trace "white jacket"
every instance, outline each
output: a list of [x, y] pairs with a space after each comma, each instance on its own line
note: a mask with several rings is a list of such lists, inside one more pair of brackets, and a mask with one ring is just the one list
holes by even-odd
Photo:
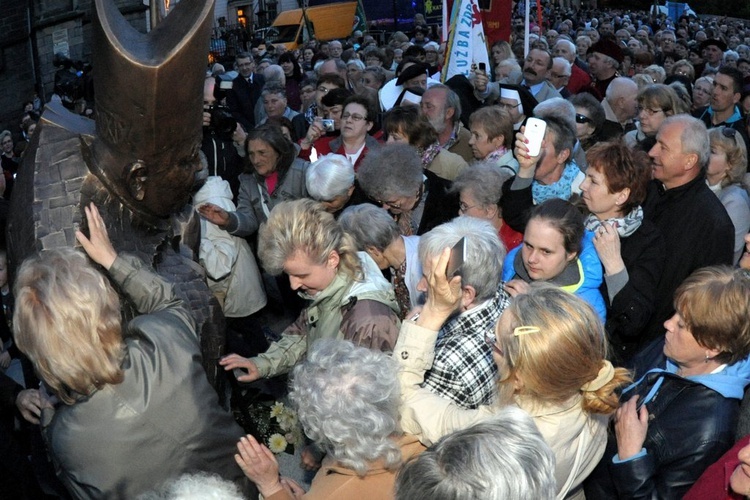
[[[210, 289], [222, 304], [225, 316], [230, 318], [247, 316], [256, 312], [265, 306], [267, 301], [258, 266], [247, 242], [242, 238], [234, 236], [201, 217], [201, 240], [199, 258], [207, 273], [207, 280]], [[232, 200], [232, 193], [228, 182], [217, 176], [211, 176], [193, 198], [195, 206], [210, 202], [232, 213], [236, 208]]]

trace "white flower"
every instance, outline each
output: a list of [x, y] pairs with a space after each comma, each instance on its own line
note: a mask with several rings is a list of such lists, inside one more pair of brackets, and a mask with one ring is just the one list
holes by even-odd
[[269, 448], [272, 452], [277, 454], [285, 451], [288, 445], [287, 441], [283, 435], [276, 433], [270, 436], [268, 442]]
[[285, 412], [277, 418], [277, 419], [282, 430], [287, 431], [292, 430], [297, 423], [297, 417], [295, 413], [290, 411], [291, 412]]
[[277, 418], [284, 413], [285, 409], [284, 404], [279, 402], [277, 402], [271, 407], [271, 411], [270, 415], [273, 419], [275, 417]]

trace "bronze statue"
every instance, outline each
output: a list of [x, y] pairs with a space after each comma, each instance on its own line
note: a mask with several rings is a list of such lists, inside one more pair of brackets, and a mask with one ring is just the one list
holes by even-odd
[[[82, 208], [92, 201], [99, 207], [116, 250], [129, 252], [152, 264], [157, 272], [176, 284], [179, 292], [192, 308], [202, 343], [203, 363], [211, 383], [218, 389], [218, 358], [223, 354], [224, 338], [223, 314], [206, 285], [204, 273], [197, 261], [200, 225], [193, 207], [188, 204], [192, 190], [200, 180], [202, 165], [199, 152], [202, 136], [202, 101], [204, 77], [213, 12], [213, 0], [182, 0], [148, 35], [137, 32], [122, 16], [112, 0], [95, 0], [93, 61], [96, 104], [95, 122], [71, 113], [55, 102], [47, 105], [18, 175], [8, 226], [10, 267], [14, 268], [30, 253], [76, 244], [74, 229], [85, 224]], [[133, 310], [125, 310], [126, 317], [132, 317]]]

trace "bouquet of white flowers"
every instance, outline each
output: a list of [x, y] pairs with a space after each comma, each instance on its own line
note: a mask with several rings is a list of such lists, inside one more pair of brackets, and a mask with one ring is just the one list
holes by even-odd
[[268, 395], [250, 390], [242, 390], [233, 392], [232, 403], [234, 417], [247, 433], [251, 434], [260, 442], [266, 444], [271, 451], [276, 454], [284, 452], [294, 454], [295, 445], [303, 444], [301, 431], [296, 413], [290, 407], [279, 401], [268, 399]]

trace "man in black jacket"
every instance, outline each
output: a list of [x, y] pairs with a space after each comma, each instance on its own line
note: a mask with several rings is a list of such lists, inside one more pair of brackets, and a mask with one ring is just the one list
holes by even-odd
[[239, 74], [233, 81], [233, 86], [227, 97], [227, 105], [233, 113], [235, 117], [247, 131], [255, 127], [255, 107], [260, 95], [265, 82], [263, 75], [255, 73], [256, 64], [251, 54], [245, 52], [241, 52], [237, 54], [235, 61], [236, 68]]
[[712, 265], [732, 265], [734, 229], [732, 222], [720, 201], [710, 190], [705, 181], [705, 173], [710, 155], [709, 137], [705, 125], [698, 119], [685, 115], [677, 115], [666, 119], [657, 132], [656, 144], [649, 152], [652, 162], [653, 175], [646, 201], [643, 206], [645, 219], [652, 221], [662, 232], [666, 246], [666, 258], [663, 272], [656, 294], [655, 312], [641, 339], [643, 345], [663, 334], [664, 330], [663, 324], [674, 312], [672, 300], [676, 289], [686, 277], [699, 268]]

